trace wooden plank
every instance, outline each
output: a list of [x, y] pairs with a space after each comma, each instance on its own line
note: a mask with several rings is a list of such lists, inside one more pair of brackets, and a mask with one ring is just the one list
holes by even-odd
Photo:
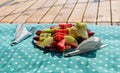
[[68, 0], [58, 0], [55, 4], [44, 17], [44, 18], [40, 20], [40, 23], [46, 23], [44, 22], [51, 23], [52, 23], [54, 19], [62, 8], [66, 2]]
[[91, 0], [89, 0], [89, 2], [84, 16], [83, 21], [84, 22], [92, 22], [94, 25], [96, 22], [97, 13], [98, 9], [98, 5], [99, 1]]
[[14, 19], [13, 23], [25, 23], [26, 20], [35, 12], [36, 12], [36, 10], [42, 6], [47, 0], [42, 1], [44, 0], [38, 0], [36, 3], [24, 12], [15, 20]]
[[11, 23], [21, 14], [33, 4], [38, 0], [30, 0], [26, 2], [22, 5], [20, 6], [22, 7], [20, 7], [10, 14], [1, 21], [3, 22], [7, 22]]
[[111, 14], [110, 9], [110, 4], [109, 0], [103, 1], [105, 0], [100, 0], [99, 11], [98, 13], [97, 24], [106, 22], [111, 23], [111, 15], [110, 12]]
[[112, 21], [113, 23], [116, 22], [114, 23], [120, 22], [120, 0], [111, 0], [111, 5], [112, 9], [111, 7], [112, 11]]
[[67, 22], [70, 15], [75, 6], [75, 4], [76, 4], [78, 0], [68, 0], [68, 1], [64, 7], [63, 8], [55, 19], [54, 22]]
[[34, 13], [26, 22], [29, 23], [39, 23], [39, 22], [42, 18], [49, 10], [54, 4], [57, 0], [48, 0], [45, 4]]
[[83, 17], [84, 12], [86, 8], [88, 0], [79, 0], [75, 8], [68, 21], [69, 22], [81, 22]]
[[23, 4], [24, 4], [24, 2], [20, 2], [16, 4], [15, 5], [16, 2], [12, 3], [11, 5], [7, 6], [7, 8], [1, 11], [0, 14], [0, 21], [3, 22], [1, 20], [7, 16], [19, 7]]

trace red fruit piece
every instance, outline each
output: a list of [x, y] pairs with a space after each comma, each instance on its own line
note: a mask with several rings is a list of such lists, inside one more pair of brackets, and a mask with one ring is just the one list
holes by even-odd
[[64, 52], [65, 50], [65, 39], [62, 40], [57, 44], [58, 48], [61, 52]]
[[93, 36], [95, 33], [91, 31], [89, 31], [88, 34], [89, 37]]
[[59, 24], [59, 27], [62, 29], [71, 28], [72, 26], [72, 24]]
[[67, 34], [59, 32], [58, 32], [54, 34], [53, 33], [53, 37], [57, 35], [66, 36]]
[[39, 41], [39, 36], [36, 36], [32, 38], [36, 41]]
[[78, 44], [73, 43], [72, 45], [71, 43], [71, 48], [77, 48]]
[[60, 35], [55, 35], [53, 38], [54, 41], [58, 42], [62, 40], [63, 38], [64, 40], [64, 36]]
[[59, 33], [57, 32], [68, 34], [68, 30], [66, 29], [59, 29], [54, 31], [56, 32], [54, 33]]
[[38, 36], [42, 33], [44, 32], [42, 30], [38, 30], [37, 32], [36, 30], [36, 35], [38, 35]]

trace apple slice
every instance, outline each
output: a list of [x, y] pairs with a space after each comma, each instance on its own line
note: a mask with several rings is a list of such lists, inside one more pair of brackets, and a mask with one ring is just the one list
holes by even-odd
[[64, 36], [64, 37], [66, 44], [74, 44], [72, 43], [78, 44], [77, 40], [73, 37], [71, 36]]
[[53, 43], [53, 37], [49, 37], [47, 38], [39, 45], [43, 48], [45, 48], [45, 46], [50, 45]]

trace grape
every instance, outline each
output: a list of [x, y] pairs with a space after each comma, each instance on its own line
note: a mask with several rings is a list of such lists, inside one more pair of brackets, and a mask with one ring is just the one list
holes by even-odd
[[36, 41], [39, 41], [39, 36], [36, 36], [32, 38]]
[[42, 30], [38, 30], [36, 33], [37, 36], [38, 34], [38, 36], [42, 33], [44, 32]]

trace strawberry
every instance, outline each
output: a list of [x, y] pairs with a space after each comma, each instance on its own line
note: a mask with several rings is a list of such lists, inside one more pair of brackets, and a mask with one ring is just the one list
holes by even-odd
[[54, 41], [58, 42], [62, 40], [63, 38], [64, 40], [64, 36], [60, 35], [55, 35], [53, 38]]
[[67, 34], [59, 32], [58, 32], [54, 34], [53, 33], [53, 37], [57, 35], [66, 36]]
[[72, 26], [72, 24], [59, 24], [59, 27], [62, 29], [71, 28]]
[[68, 34], [68, 30], [66, 29], [59, 29], [55, 30], [55, 33], [61, 32], [62, 33]]
[[58, 47], [57, 48], [62, 52], [66, 51], [65, 50], [65, 39], [61, 40], [57, 45]]

